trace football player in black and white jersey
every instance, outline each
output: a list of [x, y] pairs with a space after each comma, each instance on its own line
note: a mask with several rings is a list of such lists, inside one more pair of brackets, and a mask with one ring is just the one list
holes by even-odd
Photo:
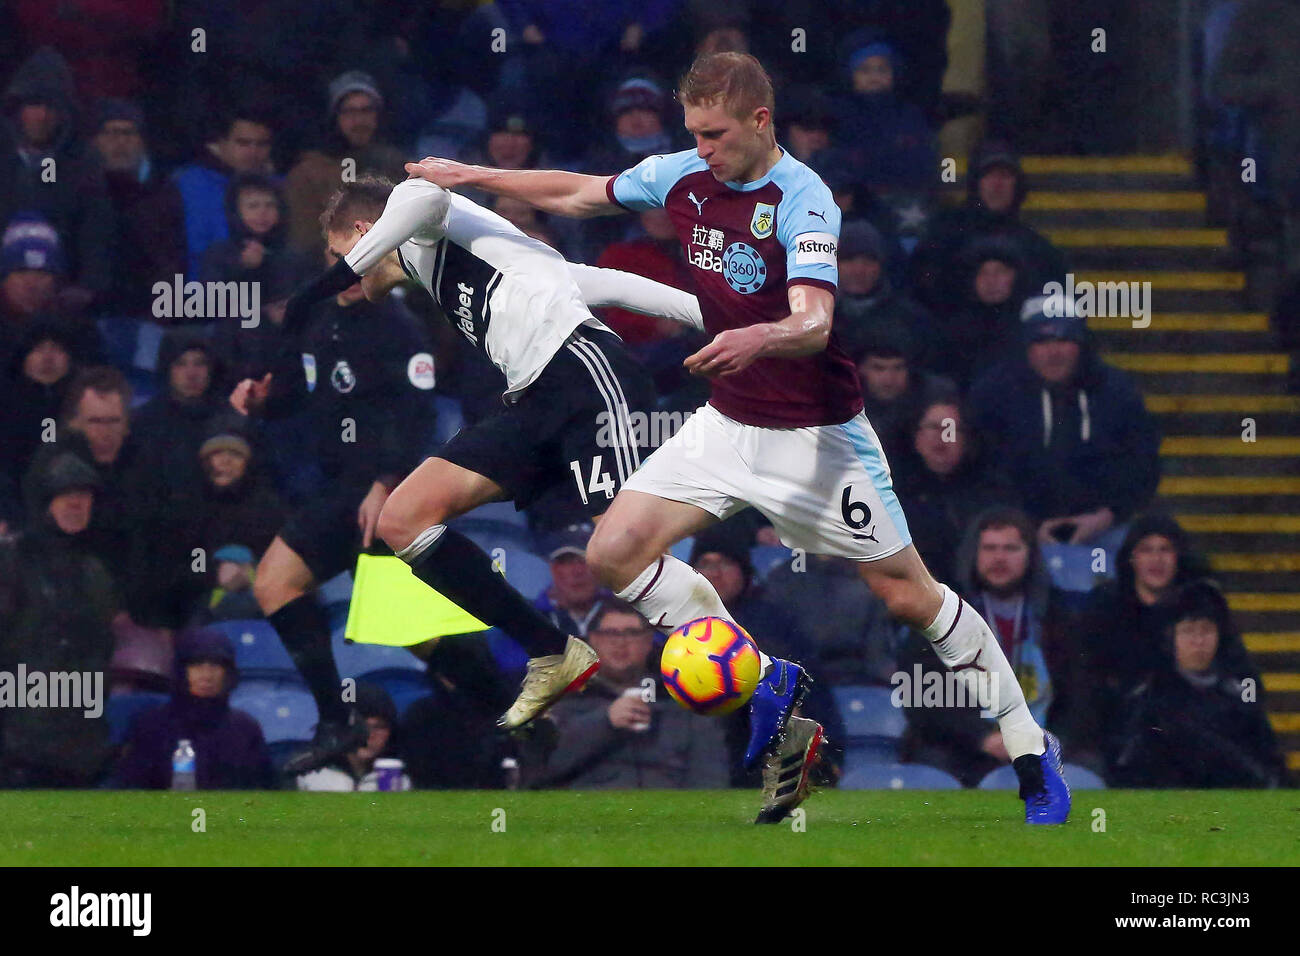
[[[486, 502], [512, 499], [521, 510], [546, 490], [563, 483], [592, 518], [600, 516], [642, 460], [632, 416], [653, 410], [657, 398], [648, 373], [626, 353], [618, 337], [591, 314], [590, 307], [612, 305], [703, 327], [695, 296], [636, 275], [573, 264], [490, 210], [420, 178], [397, 184], [371, 177], [343, 186], [331, 199], [320, 219], [335, 265], [289, 300], [285, 325], [294, 330], [311, 304], [357, 284], [374, 301], [408, 278], [428, 290], [456, 329], [502, 371], [507, 383], [502, 410], [461, 431], [397, 485], [379, 511], [376, 533], [410, 566], [415, 575], [485, 623], [501, 628], [522, 644], [532, 658], [518, 698], [498, 722], [504, 729], [525, 725], [569, 691], [579, 689], [599, 668], [596, 652], [585, 642], [558, 629], [495, 572], [488, 554], [446, 522]], [[295, 765], [296, 772], [351, 746], [354, 728], [322, 722], [312, 747]]]

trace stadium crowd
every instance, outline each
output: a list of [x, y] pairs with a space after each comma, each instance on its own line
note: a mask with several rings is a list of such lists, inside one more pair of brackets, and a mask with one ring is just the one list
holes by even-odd
[[[655, 631], [630, 607], [600, 591], [585, 564], [583, 520], [544, 500], [518, 518], [501, 509], [470, 524], [482, 540], [530, 551], [549, 573], [531, 582], [539, 608], [599, 650], [605, 667], [586, 693], [559, 702], [545, 726], [519, 740], [494, 729], [522, 667], [521, 650], [497, 632], [446, 639], [400, 667], [386, 656], [357, 690], [371, 739], [344, 763], [286, 783], [273, 768], [313, 721], [300, 714], [295, 736], [276, 720], [304, 706], [291, 673], [246, 656], [258, 623], [255, 566], [288, 513], [325, 481], [367, 481], [382, 464], [432, 454], [460, 423], [492, 413], [503, 387], [499, 373], [459, 339], [423, 294], [321, 306], [302, 346], [280, 332], [287, 294], [326, 261], [318, 216], [342, 176], [403, 176], [403, 161], [433, 154], [499, 166], [616, 174], [649, 155], [688, 148], [671, 84], [697, 52], [753, 51], [776, 82], [778, 142], [824, 177], [843, 213], [835, 334], [857, 363], [865, 399], [920, 555], [993, 623], [1038, 719], [1062, 739], [1066, 758], [1118, 786], [1276, 787], [1286, 775], [1259, 697], [1243, 700], [1243, 682], [1260, 682], [1223, 597], [1177, 523], [1157, 509], [1158, 432], [1131, 377], [1098, 355], [1083, 319], [1048, 315], [1037, 295], [1068, 269], [1063, 254], [1019, 216], [1031, 187], [1015, 149], [1022, 102], [1005, 103], [967, 163], [962, 196], [941, 188], [936, 132], [957, 107], [940, 93], [950, 15], [944, 0], [853, 2], [605, 2], [596, 18], [580, 0], [402, 3], [16, 0], [0, 11], [0, 670], [106, 672], [112, 691], [104, 721], [53, 708], [0, 709], [0, 786], [169, 788], [178, 740], [192, 741], [199, 788], [375, 789], [378, 758], [400, 756], [413, 787], [713, 787], [753, 783], [736, 768], [745, 720], [697, 718], [656, 693]], [[905, 726], [889, 740], [864, 743], [855, 723], [865, 702], [942, 667], [926, 640], [894, 624], [846, 560], [788, 552], [752, 511], [690, 541], [689, 558], [769, 653], [805, 661], [819, 681], [804, 708], [828, 727], [835, 774], [871, 760], [926, 763], [973, 787], [1008, 761], [995, 722], [949, 701], [903, 708]], [[689, 290], [692, 274], [663, 211], [579, 222], [550, 218], [512, 200], [473, 196], [570, 259], [634, 272]], [[704, 340], [676, 323], [607, 309], [602, 315], [653, 373], [664, 413], [692, 411], [708, 394], [681, 364]], [[270, 373], [275, 386], [264, 416], [240, 416], [228, 401], [236, 383]], [[1244, 49], [1263, 40], [1231, 34], [1222, 101], [1246, 94]], [[191, 280], [257, 291], [215, 310]], [[341, 350], [347, 337], [365, 340], [363, 390]], [[791, 51], [795, 26], [834, 58]], [[1275, 119], [1293, 137], [1294, 88]], [[1277, 176], [1277, 207], [1292, 211], [1294, 187]], [[351, 415], [357, 438], [339, 435]]]

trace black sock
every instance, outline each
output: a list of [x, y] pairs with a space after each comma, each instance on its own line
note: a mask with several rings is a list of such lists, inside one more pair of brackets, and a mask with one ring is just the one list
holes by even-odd
[[470, 539], [452, 529], [445, 529], [434, 544], [417, 557], [411, 567], [417, 577], [485, 624], [500, 628], [522, 645], [531, 658], [563, 653], [568, 636], [551, 623], [499, 574], [495, 571], [487, 554]]
[[341, 680], [333, 656], [327, 615], [312, 593], [307, 593], [293, 600], [268, 616], [269, 621], [278, 633], [284, 646], [315, 699], [321, 721], [347, 722], [348, 710], [342, 699]]

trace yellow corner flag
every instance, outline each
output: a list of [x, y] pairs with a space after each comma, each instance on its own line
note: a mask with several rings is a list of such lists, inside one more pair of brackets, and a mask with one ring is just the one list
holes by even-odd
[[405, 647], [422, 643], [438, 637], [487, 630], [488, 626], [415, 577], [403, 560], [395, 556], [360, 554], [354, 577], [354, 585], [345, 632], [346, 639], [360, 643]]

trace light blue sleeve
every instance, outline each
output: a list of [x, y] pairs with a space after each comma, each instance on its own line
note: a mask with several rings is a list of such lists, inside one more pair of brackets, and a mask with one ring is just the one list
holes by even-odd
[[707, 168], [707, 164], [698, 157], [693, 148], [676, 153], [653, 155], [613, 178], [607, 190], [613, 200], [627, 209], [639, 212], [650, 208], [663, 207], [669, 191], [681, 178], [691, 172]]
[[814, 279], [838, 286], [837, 256], [841, 222], [841, 215], [829, 188], [813, 172], [809, 171], [792, 184], [792, 188], [781, 199], [777, 220], [777, 236], [787, 253], [787, 282], [800, 278]]

